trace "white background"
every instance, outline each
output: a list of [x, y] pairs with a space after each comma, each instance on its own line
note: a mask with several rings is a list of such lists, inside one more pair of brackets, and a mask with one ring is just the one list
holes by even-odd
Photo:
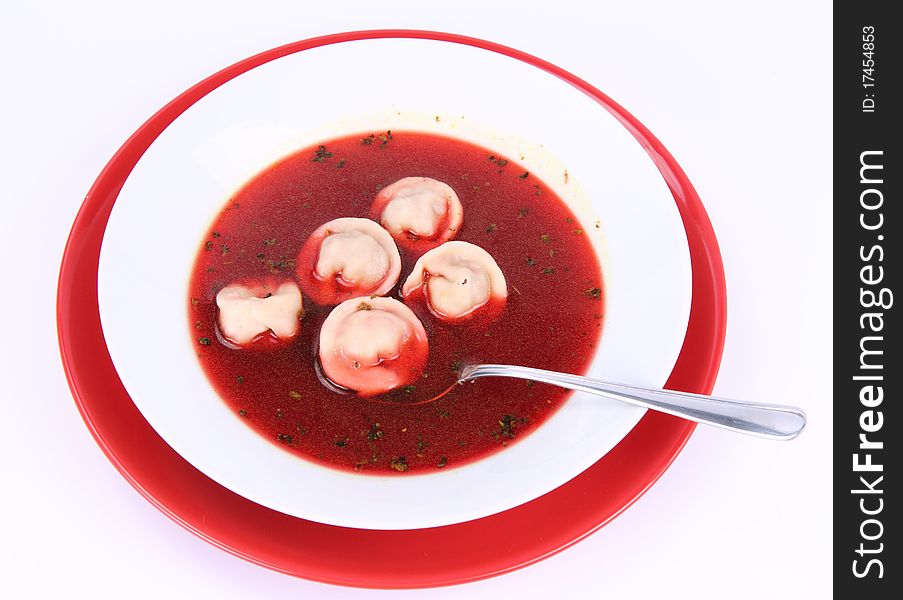
[[[831, 4], [766, 0], [744, 10], [722, 2], [640, 3], [461, 1], [446, 3], [357, 1], [302, 3], [166, 1], [128, 9], [125, 3], [17, 3], [0, 14], [0, 52], [3, 80], [0, 96], [0, 270], [2, 412], [0, 446], [6, 484], [0, 494], [0, 595], [18, 598], [181, 598], [361, 598], [398, 596], [424, 599], [524, 597], [613, 598], [824, 598], [830, 594], [832, 530], [831, 467], [832, 423]], [[433, 28], [491, 39], [543, 57], [590, 81], [631, 110], [669, 147], [696, 185], [719, 236], [728, 280], [729, 322], [723, 366], [715, 391], [721, 395], [802, 405], [811, 424], [797, 441], [779, 444], [701, 427], [664, 477], [630, 509], [599, 532], [570, 549], [527, 569], [478, 583], [429, 591], [383, 592], [347, 589], [301, 581], [243, 562], [191, 536], [144, 501], [107, 462], [80, 420], [63, 377], [56, 347], [54, 305], [58, 266], [69, 225], [94, 178], [126, 137], [159, 107], [204, 76], [258, 51], [295, 40], [336, 31], [383, 27]]]

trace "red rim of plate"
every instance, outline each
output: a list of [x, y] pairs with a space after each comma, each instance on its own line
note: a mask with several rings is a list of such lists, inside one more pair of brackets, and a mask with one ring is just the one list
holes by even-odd
[[685, 341], [666, 387], [709, 394], [717, 375], [723, 347], [726, 317], [726, 296], [722, 261], [713, 229], [695, 189], [670, 153], [638, 120], [602, 92], [567, 71], [531, 55], [492, 42], [448, 33], [406, 30], [375, 30], [334, 34], [296, 42], [255, 55], [214, 74], [181, 94], [150, 118], [118, 150], [95, 181], [74, 222], [63, 257], [57, 299], [58, 334], [62, 360], [74, 399], [90, 432], [111, 462], [139, 493], [176, 522], [208, 542], [246, 560], [291, 575], [327, 583], [372, 588], [414, 588], [456, 584], [499, 575], [533, 563], [565, 549], [603, 526], [641, 496], [666, 470], [686, 442], [696, 425], [667, 415], [649, 412], [613, 450], [576, 478], [540, 498], [498, 514], [465, 523], [421, 530], [381, 531], [337, 527], [291, 517], [251, 502], [214, 482], [181, 458], [145, 421], [119, 380], [106, 346], [99, 317], [97, 287], [98, 258], [108, 217], [120, 190], [135, 164], [158, 135], [188, 107], [222, 84], [247, 71], [277, 58], [320, 46], [367, 39], [414, 38], [464, 44], [512, 57], [559, 77], [596, 100], [632, 133], [656, 164], [675, 198], [687, 233], [693, 274], [691, 313]]

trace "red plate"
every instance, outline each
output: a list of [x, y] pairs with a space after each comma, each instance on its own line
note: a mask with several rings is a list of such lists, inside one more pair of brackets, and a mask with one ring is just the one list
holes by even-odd
[[503, 513], [460, 524], [420, 530], [383, 531], [342, 528], [299, 519], [260, 506], [215, 483], [184, 460], [163, 441], [139, 413], [116, 374], [102, 332], [98, 308], [97, 283], [98, 258], [109, 213], [130, 171], [155, 138], [192, 104], [217, 87], [244, 72], [285, 55], [324, 45], [374, 38], [421, 38], [468, 45], [510, 56], [560, 77], [596, 100], [632, 132], [658, 166], [677, 203], [687, 232], [693, 275], [693, 296], [685, 343], [666, 386], [672, 389], [709, 394], [715, 381], [722, 353], [726, 315], [724, 273], [716, 238], [697, 193], [678, 164], [659, 141], [627, 111], [588, 83], [548, 62], [510, 48], [482, 40], [438, 32], [383, 30], [336, 34], [293, 43], [257, 55], [226, 68], [184, 92], [143, 124], [111, 159], [93, 185], [76, 218], [63, 258], [58, 293], [58, 331], [62, 358], [72, 393], [89, 430], [112, 463], [143, 496], [183, 527], [220, 548], [262, 566], [312, 580], [352, 586], [387, 588], [409, 588], [455, 584], [502, 574], [550, 556], [595, 531], [626, 508], [659, 478], [688, 440], [695, 424], [651, 411], [612, 451], [576, 478], [544, 496]]

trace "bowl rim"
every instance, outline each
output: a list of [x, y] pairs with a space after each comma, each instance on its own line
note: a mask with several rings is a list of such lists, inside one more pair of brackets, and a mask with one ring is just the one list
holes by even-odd
[[[186, 320], [189, 268], [213, 216], [220, 212], [238, 185], [281, 155], [343, 134], [377, 129], [434, 131], [479, 144], [490, 152], [520, 158], [520, 165], [552, 187], [576, 214], [602, 265], [605, 284], [605, 331], [589, 364], [589, 376], [655, 387], [665, 384], [686, 334], [692, 278], [686, 234], [667, 187], [649, 157], [622, 126], [594, 102], [559, 79], [494, 53], [432, 40], [361, 40], [282, 58], [230, 82], [175, 120], [148, 149], [125, 182], [109, 218], [101, 250], [98, 280], [101, 326], [118, 375], [145, 418], [175, 450], [214, 480], [256, 502], [294, 516], [342, 526], [389, 529], [441, 526], [479, 518], [529, 501], [570, 480], [614, 447], [641, 418], [645, 410], [577, 392], [538, 428], [509, 447], [458, 467], [388, 479], [380, 474], [357, 475], [312, 463], [254, 431], [219, 397], [196, 357], [198, 347]], [[403, 82], [385, 111], [371, 108], [387, 101], [354, 92], [433, 64], [456, 64], [460, 73], [450, 83], [441, 68]], [[311, 111], [310, 82], [326, 85], [332, 105]], [[165, 243], [139, 243], [149, 231], [166, 231]], [[143, 329], [154, 332], [136, 344], [136, 314]], [[440, 122], [412, 107], [442, 114]], [[333, 79], [332, 72], [343, 64], [345, 77]]]

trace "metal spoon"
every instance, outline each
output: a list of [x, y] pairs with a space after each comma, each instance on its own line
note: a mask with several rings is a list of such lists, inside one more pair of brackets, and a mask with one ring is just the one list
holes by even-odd
[[510, 377], [531, 380], [600, 396], [655, 410], [696, 422], [760, 437], [781, 440], [794, 439], [806, 425], [806, 414], [797, 407], [737, 401], [690, 393], [651, 389], [602, 381], [586, 377], [520, 366], [492, 364], [466, 366], [459, 373], [458, 384], [484, 377]]

